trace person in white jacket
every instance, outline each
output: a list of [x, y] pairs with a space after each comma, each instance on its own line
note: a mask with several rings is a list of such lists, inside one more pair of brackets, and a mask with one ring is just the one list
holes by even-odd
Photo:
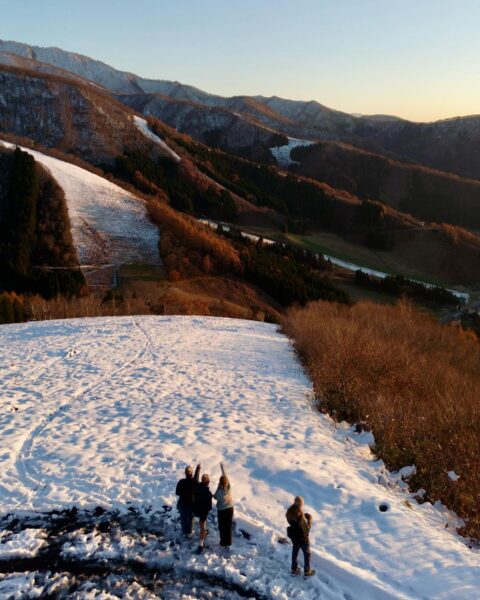
[[213, 496], [217, 502], [217, 510], [218, 524], [220, 536], [220, 543], [222, 547], [227, 548], [231, 546], [232, 542], [232, 534], [234, 507], [230, 482], [225, 470], [224, 465], [220, 463], [222, 474], [219, 480], [217, 489]]

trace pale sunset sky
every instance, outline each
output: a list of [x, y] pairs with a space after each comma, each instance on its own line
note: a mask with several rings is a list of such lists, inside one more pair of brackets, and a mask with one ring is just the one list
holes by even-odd
[[117, 68], [152, 78], [177, 80], [220, 95], [275, 95], [293, 99], [316, 100], [334, 109], [363, 114], [392, 114], [413, 120], [426, 121], [455, 116], [480, 113], [480, 0], [110, 0], [0, 0], [0, 38], [43, 46], [56, 46], [101, 60]]

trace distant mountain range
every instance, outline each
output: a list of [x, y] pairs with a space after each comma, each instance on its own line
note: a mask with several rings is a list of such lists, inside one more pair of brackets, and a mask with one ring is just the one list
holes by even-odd
[[266, 161], [271, 160], [265, 150], [270, 142], [270, 130], [288, 136], [316, 141], [339, 141], [407, 162], [417, 163], [471, 178], [480, 178], [480, 116], [459, 117], [430, 123], [415, 123], [389, 115], [356, 116], [328, 108], [315, 101], [296, 101], [275, 97], [251, 96], [223, 97], [205, 92], [192, 86], [170, 81], [148, 79], [126, 72], [117, 70], [106, 64], [82, 55], [55, 48], [45, 48], [9, 41], [0, 41], [0, 51], [53, 66], [93, 82], [119, 95], [124, 102], [148, 115], [152, 114], [180, 131], [207, 143], [213, 140], [218, 146], [251, 158], [262, 157]]
[[[326, 231], [349, 238], [349, 243], [389, 252], [408, 257], [409, 265], [424, 262], [426, 272], [452, 283], [477, 282], [480, 240], [470, 233], [435, 225], [440, 222], [480, 230], [480, 181], [431, 167], [428, 160], [417, 160], [397, 149], [402, 145], [416, 149], [417, 157], [429, 146], [443, 161], [448, 154], [451, 164], [468, 165], [480, 159], [480, 152], [468, 152], [480, 144], [476, 129], [480, 120], [474, 117], [457, 120], [472, 133], [465, 137], [453, 133], [460, 125], [454, 120], [421, 125], [386, 116], [358, 117], [330, 109], [315, 102], [301, 102], [260, 96], [223, 98], [174, 82], [148, 80], [112, 68], [92, 59], [53, 48], [42, 49], [12, 42], [0, 42], [0, 138], [91, 168], [101, 168], [108, 178], [124, 182], [131, 190], [166, 200], [172, 208], [199, 216], [296, 234], [311, 231]], [[139, 113], [149, 118], [149, 125], [138, 117]]]

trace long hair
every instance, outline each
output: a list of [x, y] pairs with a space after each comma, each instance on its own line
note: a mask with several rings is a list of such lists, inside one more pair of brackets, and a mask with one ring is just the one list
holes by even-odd
[[226, 491], [230, 486], [229, 480], [227, 476], [226, 475], [222, 475], [219, 479], [219, 483], [218, 487], [223, 490]]

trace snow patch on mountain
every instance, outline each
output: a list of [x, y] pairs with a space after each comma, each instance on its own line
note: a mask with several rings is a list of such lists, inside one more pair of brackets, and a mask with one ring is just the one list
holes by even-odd
[[[296, 358], [288, 339], [273, 325], [241, 320], [200, 317], [123, 317], [20, 324], [0, 327], [0, 433], [3, 449], [0, 455], [0, 516], [3, 530], [10, 527], [14, 536], [19, 518], [32, 528], [27, 515], [49, 510], [78, 507], [78, 530], [62, 541], [63, 556], [73, 560], [98, 560], [100, 565], [128, 565], [133, 560], [156, 573], [169, 572], [196, 587], [191, 596], [167, 595], [172, 598], [202, 598], [202, 583], [216, 578], [250, 591], [249, 597], [305, 600], [472, 599], [480, 588], [480, 557], [453, 531], [458, 521], [450, 512], [427, 503], [419, 505], [404, 488], [402, 477], [390, 474], [371, 452], [372, 435], [332, 421], [311, 406], [312, 387]], [[207, 549], [202, 557], [194, 555], [194, 541], [181, 539], [175, 511], [175, 485], [186, 464], [200, 462], [216, 483], [222, 459], [232, 480], [235, 503], [236, 534], [230, 555], [225, 555], [217, 545], [218, 533], [212, 512]], [[312, 532], [313, 562], [318, 574], [307, 582], [289, 576], [289, 546], [285, 541], [285, 510], [296, 494], [302, 495], [314, 520]], [[33, 579], [18, 572], [0, 575], [0, 593], [22, 593], [32, 587], [65, 586], [64, 573], [53, 573], [44, 567], [44, 573]], [[119, 511], [117, 517], [83, 527], [82, 507], [100, 515], [96, 505]], [[21, 543], [30, 553], [41, 552], [42, 531], [35, 535], [27, 532]], [[127, 585], [121, 574], [113, 571], [90, 583], [92, 594], [108, 581]], [[47, 532], [61, 515], [36, 523]], [[131, 513], [144, 529], [123, 523]], [[238, 598], [230, 592], [221, 597]]]
[[[131, 263], [159, 264], [158, 244], [159, 236], [158, 228], [148, 219], [145, 202], [131, 193], [109, 181], [84, 169], [28, 148], [22, 148], [48, 169], [57, 182], [64, 190], [70, 219], [73, 241], [79, 257], [80, 265], [92, 265]], [[14, 149], [15, 145], [0, 141], [3, 146]]]
[[180, 162], [181, 158], [158, 136], [151, 131], [146, 120], [136, 115], [133, 117], [135, 126], [148, 138], [155, 142], [157, 144], [164, 150], [166, 154], [176, 162]]
[[281, 146], [271, 147], [270, 150], [273, 156], [276, 160], [279, 166], [283, 168], [287, 168], [294, 164], [298, 164], [298, 161], [291, 160], [290, 154], [293, 149], [300, 146], [309, 146], [314, 144], [314, 142], [300, 139], [292, 138], [288, 137], [288, 144]]

